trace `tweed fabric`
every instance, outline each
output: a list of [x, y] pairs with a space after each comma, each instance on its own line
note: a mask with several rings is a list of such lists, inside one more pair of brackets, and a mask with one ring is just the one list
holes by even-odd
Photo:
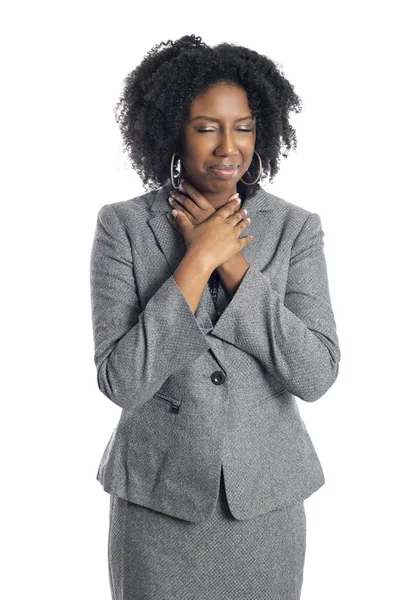
[[110, 495], [110, 523], [108, 543], [109, 553], [109, 577], [113, 600], [300, 600], [306, 549], [306, 515], [303, 501], [276, 511], [271, 511], [247, 521], [237, 521], [229, 511], [222, 474], [216, 507], [208, 519], [199, 523], [191, 523], [157, 512], [114, 495]]
[[166, 515], [194, 523], [206, 521], [213, 512], [219, 492], [221, 465], [223, 469], [228, 506], [236, 520], [248, 520], [306, 499], [324, 484], [324, 472], [298, 408], [296, 397], [310, 403], [322, 397], [338, 377], [340, 354], [336, 325], [330, 299], [321, 220], [319, 216], [261, 189], [243, 205], [252, 221], [243, 233], [255, 236], [241, 252], [250, 265], [232, 299], [221, 284], [215, 306], [207, 285], [194, 315], [173, 274], [186, 253], [184, 238], [168, 221], [170, 184], [162, 187], [129, 200], [103, 205], [98, 214], [90, 264], [95, 365], [101, 393], [122, 409], [121, 416], [108, 441], [97, 470], [97, 478], [106, 492]]

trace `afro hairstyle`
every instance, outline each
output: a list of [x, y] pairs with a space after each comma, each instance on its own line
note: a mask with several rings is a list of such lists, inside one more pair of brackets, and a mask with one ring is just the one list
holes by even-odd
[[[269, 175], [271, 184], [279, 168], [281, 152], [286, 159], [290, 148], [297, 148], [296, 132], [289, 122], [289, 111], [301, 112], [302, 104], [292, 85], [284, 76], [281, 65], [249, 48], [223, 42], [211, 48], [201, 40], [201, 36], [186, 35], [175, 41], [170, 40], [155, 45], [145, 56], [141, 63], [125, 77], [122, 92], [113, 112], [123, 138], [123, 147], [133, 168], [139, 175], [146, 190], [156, 189], [170, 181], [171, 173], [171, 159], [178, 146], [180, 133], [188, 117], [191, 104], [197, 95], [214, 85], [222, 82], [240, 87], [246, 92], [249, 106], [256, 119], [257, 128], [255, 150], [259, 153], [262, 163], [261, 180]], [[258, 182], [249, 186], [238, 180], [237, 189], [241, 197], [251, 198], [260, 187]], [[259, 162], [256, 156], [243, 178], [255, 182], [259, 173]]]

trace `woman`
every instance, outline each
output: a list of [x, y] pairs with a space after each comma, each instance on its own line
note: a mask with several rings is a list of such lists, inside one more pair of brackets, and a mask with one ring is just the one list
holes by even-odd
[[105, 205], [99, 210], [91, 257], [92, 314], [98, 384], [103, 394], [124, 410], [102, 456], [96, 477], [110, 495], [109, 572], [113, 600], [234, 600], [299, 600], [301, 592], [306, 544], [306, 519], [303, 501], [325, 483], [322, 467], [300, 415], [294, 395], [310, 403], [320, 398], [337, 379], [340, 352], [329, 292], [320, 216], [264, 191], [258, 183], [266, 173], [277, 174], [281, 146], [296, 147], [296, 137], [288, 119], [290, 110], [300, 110], [300, 100], [273, 61], [248, 49], [224, 43], [211, 49], [193, 34], [156, 46], [127, 78], [115, 113], [133, 166], [150, 189], [137, 198]]

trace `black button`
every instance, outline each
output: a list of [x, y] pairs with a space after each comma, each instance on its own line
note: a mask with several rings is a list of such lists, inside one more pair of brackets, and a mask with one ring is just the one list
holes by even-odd
[[219, 371], [214, 371], [211, 376], [211, 378], [212, 382], [216, 385], [218, 385], [222, 384], [225, 380], [226, 377], [225, 376], [223, 372]]

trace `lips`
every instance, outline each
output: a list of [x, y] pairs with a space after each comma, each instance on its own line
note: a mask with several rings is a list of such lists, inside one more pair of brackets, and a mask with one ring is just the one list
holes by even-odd
[[217, 166], [209, 167], [209, 170], [212, 174], [220, 179], [230, 179], [236, 176], [238, 170], [238, 166], [230, 167], [229, 167], [225, 165], [219, 165]]
[[214, 165], [210, 167], [209, 168], [221, 170], [232, 170], [236, 168], [238, 168], [238, 166], [237, 164], [233, 164], [227, 165], [222, 164], [220, 165]]

